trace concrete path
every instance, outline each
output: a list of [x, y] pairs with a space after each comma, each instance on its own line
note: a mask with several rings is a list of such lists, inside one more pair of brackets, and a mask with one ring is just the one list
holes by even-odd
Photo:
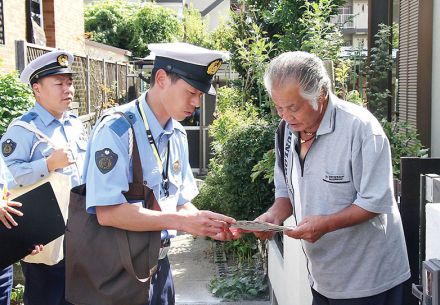
[[269, 305], [270, 301], [251, 301], [229, 302], [224, 302], [220, 299], [213, 296], [209, 290], [208, 286], [212, 278], [216, 276], [217, 270], [214, 260], [214, 250], [213, 243], [205, 238], [199, 237], [195, 238], [189, 234], [178, 235], [178, 236], [172, 240], [172, 246], [169, 253], [169, 258], [172, 266], [176, 295], [176, 304], [181, 305], [212, 305], [221, 303], [221, 305]]

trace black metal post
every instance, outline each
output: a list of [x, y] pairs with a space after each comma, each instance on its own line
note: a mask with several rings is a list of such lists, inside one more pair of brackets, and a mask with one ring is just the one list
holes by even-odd
[[420, 174], [440, 173], [440, 158], [401, 158], [401, 187], [400, 210], [406, 242], [411, 273], [411, 278], [406, 284], [404, 294], [404, 305], [418, 305], [418, 300], [412, 295], [411, 288], [411, 283], [421, 284], [420, 275], [421, 270], [420, 267], [424, 257], [424, 248], [425, 242], [420, 240], [425, 237], [425, 232], [420, 232], [423, 228], [424, 208], [421, 208], [421, 191]]

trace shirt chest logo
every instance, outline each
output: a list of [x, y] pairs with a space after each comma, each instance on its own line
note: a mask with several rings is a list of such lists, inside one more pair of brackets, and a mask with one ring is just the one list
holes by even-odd
[[344, 176], [346, 175], [329, 174], [325, 174], [323, 180], [324, 181], [330, 183], [347, 183], [351, 182]]

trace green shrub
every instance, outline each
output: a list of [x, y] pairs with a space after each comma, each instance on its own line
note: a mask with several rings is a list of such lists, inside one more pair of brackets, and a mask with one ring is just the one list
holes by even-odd
[[[213, 123], [210, 130], [210, 134], [213, 138], [213, 146], [214, 155], [210, 162], [210, 170], [199, 195], [195, 198], [194, 202], [199, 208], [212, 210], [229, 215], [238, 219], [254, 219], [266, 210], [273, 202], [273, 186], [261, 177], [252, 180], [251, 176], [253, 167], [263, 158], [264, 153], [273, 148], [275, 125], [259, 117], [257, 110], [250, 105], [240, 108], [233, 105], [239, 97], [238, 91], [233, 89], [227, 89], [228, 95], [223, 89], [219, 91], [219, 104], [223, 111]], [[231, 101], [231, 105], [227, 105], [227, 100]]]
[[347, 92], [346, 96], [346, 100], [355, 104], [365, 107], [365, 102], [362, 97], [361, 97], [359, 92], [357, 90], [353, 90], [348, 92]]
[[415, 128], [411, 126], [408, 122], [389, 122], [385, 119], [382, 119], [381, 122], [383, 128], [389, 140], [391, 148], [392, 161], [394, 178], [399, 179], [400, 177], [400, 157], [427, 157], [428, 149], [424, 149], [420, 141], [417, 137], [417, 133]]
[[253, 261], [249, 263], [232, 267], [228, 269], [226, 274], [222, 277], [216, 277], [211, 281], [210, 286], [211, 291], [215, 296], [230, 300], [250, 300], [260, 298], [267, 295], [268, 286], [265, 278], [264, 269], [261, 261]]
[[12, 287], [11, 298], [11, 305], [18, 305], [22, 304], [24, 293], [24, 286], [21, 284], [17, 284], [13, 289]]
[[30, 108], [33, 104], [33, 95], [30, 88], [19, 80], [17, 72], [14, 72], [0, 75], [0, 136], [4, 134], [11, 121]]

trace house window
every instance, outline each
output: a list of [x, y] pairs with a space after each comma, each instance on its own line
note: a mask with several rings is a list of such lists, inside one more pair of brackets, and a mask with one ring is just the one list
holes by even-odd
[[4, 22], [3, 5], [3, 0], [0, 0], [0, 44], [5, 44], [4, 29]]
[[43, 8], [43, 0], [27, 0], [27, 13], [26, 11], [27, 19], [27, 38], [28, 42], [44, 46], [46, 45], [46, 36], [44, 31]]
[[42, 0], [31, 0], [30, 5], [30, 9], [31, 17], [34, 22], [41, 27], [43, 27], [43, 15], [42, 4]]

